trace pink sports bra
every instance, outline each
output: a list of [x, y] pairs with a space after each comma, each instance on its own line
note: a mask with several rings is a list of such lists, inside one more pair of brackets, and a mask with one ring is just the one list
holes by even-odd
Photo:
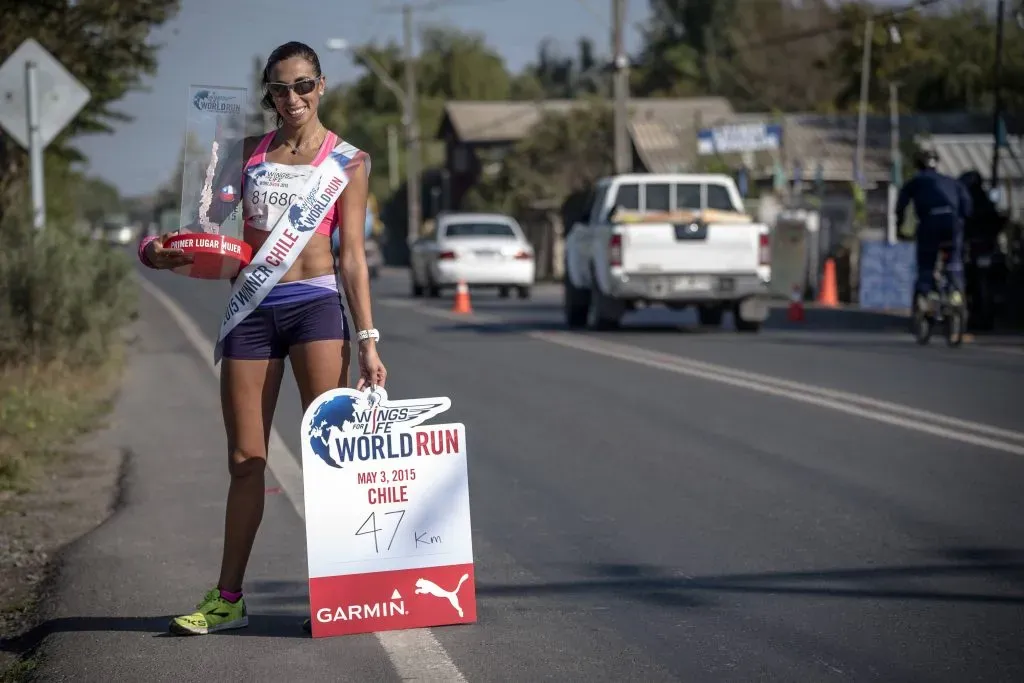
[[[244, 170], [242, 190], [243, 218], [246, 227], [264, 231], [271, 230], [279, 218], [293, 202], [317, 164], [321, 163], [338, 143], [338, 136], [329, 131], [311, 165], [290, 165], [266, 161], [266, 153], [276, 133], [272, 131], [264, 136], [247, 162]], [[317, 227], [316, 232], [328, 236], [340, 225], [341, 220], [336, 203], [330, 209], [324, 219]]]

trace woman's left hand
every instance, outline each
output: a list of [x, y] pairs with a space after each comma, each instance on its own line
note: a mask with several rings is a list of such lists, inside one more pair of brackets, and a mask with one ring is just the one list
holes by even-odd
[[360, 391], [366, 388], [374, 386], [384, 386], [387, 375], [387, 370], [377, 354], [376, 342], [372, 340], [360, 341], [358, 360], [360, 376], [355, 389]]

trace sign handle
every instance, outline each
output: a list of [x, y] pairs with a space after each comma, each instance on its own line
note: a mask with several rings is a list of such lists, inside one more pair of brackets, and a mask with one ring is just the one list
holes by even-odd
[[38, 230], [42, 230], [45, 223], [45, 210], [43, 150], [40, 127], [40, 113], [37, 74], [37, 64], [33, 61], [27, 61], [26, 66], [26, 99], [30, 162], [31, 190], [33, 213], [33, 225]]

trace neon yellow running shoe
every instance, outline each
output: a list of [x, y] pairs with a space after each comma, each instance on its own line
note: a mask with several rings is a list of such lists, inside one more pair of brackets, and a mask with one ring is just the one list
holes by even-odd
[[223, 630], [247, 627], [248, 619], [244, 598], [240, 598], [237, 602], [233, 603], [221, 597], [219, 589], [214, 588], [208, 592], [196, 607], [197, 611], [191, 614], [180, 616], [172, 619], [169, 625], [170, 632], [180, 635], [203, 635]]

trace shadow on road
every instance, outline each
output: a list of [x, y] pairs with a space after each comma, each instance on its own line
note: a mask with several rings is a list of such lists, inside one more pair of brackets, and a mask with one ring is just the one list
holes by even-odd
[[659, 567], [625, 564], [605, 564], [586, 567], [586, 573], [593, 577], [570, 581], [528, 584], [499, 584], [477, 583], [477, 593], [481, 598], [530, 597], [549, 595], [612, 595], [655, 602], [664, 606], [694, 607], [709, 602], [717, 595], [742, 593], [787, 596], [804, 596], [882, 600], [907, 600], [958, 603], [982, 603], [1013, 606], [1024, 606], [1024, 592], [973, 592], [922, 587], [921, 582], [927, 580], [1011, 580], [1024, 587], [1024, 551], [1010, 551], [998, 549], [953, 549], [942, 553], [951, 562], [906, 566], [832, 569], [816, 571], [778, 572], [691, 577], [679, 576]]
[[[1024, 606], [1024, 551], [993, 548], [952, 548], [939, 552], [945, 562], [919, 565], [717, 575], [687, 578], [664, 568], [631, 564], [598, 564], [582, 566], [583, 579], [531, 584], [501, 584], [478, 582], [477, 594], [484, 604], [490, 599], [536, 597], [551, 595], [608, 595], [648, 601], [667, 607], [699, 607], [711, 603], [716, 596], [741, 593], [771, 595], [984, 604]], [[0, 641], [2, 652], [30, 653], [50, 635], [62, 633], [111, 632], [151, 633], [154, 638], [178, 638], [166, 632], [170, 615], [130, 617], [88, 616], [50, 619], [18, 637]], [[298, 589], [304, 582], [281, 581], [255, 587], [253, 602], [287, 604], [291, 613], [251, 613], [249, 627], [215, 634], [219, 636], [289, 638], [311, 638], [301, 627], [309, 609]], [[938, 589], [921, 587], [923, 580], [979, 580], [990, 586], [993, 580], [1017, 583], [1022, 592], [988, 592]], [[295, 601], [302, 600], [304, 607], [299, 608]]]
[[[311, 638], [302, 628], [304, 620], [309, 617], [308, 589], [305, 581], [258, 581], [247, 586], [246, 599], [249, 606], [256, 607], [256, 612], [249, 611], [249, 627], [210, 634], [214, 636], [266, 637], [275, 638]], [[90, 616], [54, 618], [45, 621], [19, 636], [0, 640], [0, 651], [21, 654], [32, 652], [50, 635], [62, 633], [119, 632], [151, 633], [154, 638], [182, 638], [168, 632], [168, 623], [176, 614], [142, 616]]]
[[[155, 638], [183, 638], [168, 632], [168, 624], [173, 615], [127, 617], [99, 616], [66, 617], [48, 620], [20, 636], [0, 641], [0, 650], [11, 653], [23, 654], [33, 651], [49, 636], [62, 633], [119, 632], [150, 633]], [[302, 628], [303, 620], [308, 618], [308, 613], [298, 613], [294, 615], [249, 613], [249, 627], [215, 633], [210, 636], [268, 637], [277, 638], [311, 638]]]

